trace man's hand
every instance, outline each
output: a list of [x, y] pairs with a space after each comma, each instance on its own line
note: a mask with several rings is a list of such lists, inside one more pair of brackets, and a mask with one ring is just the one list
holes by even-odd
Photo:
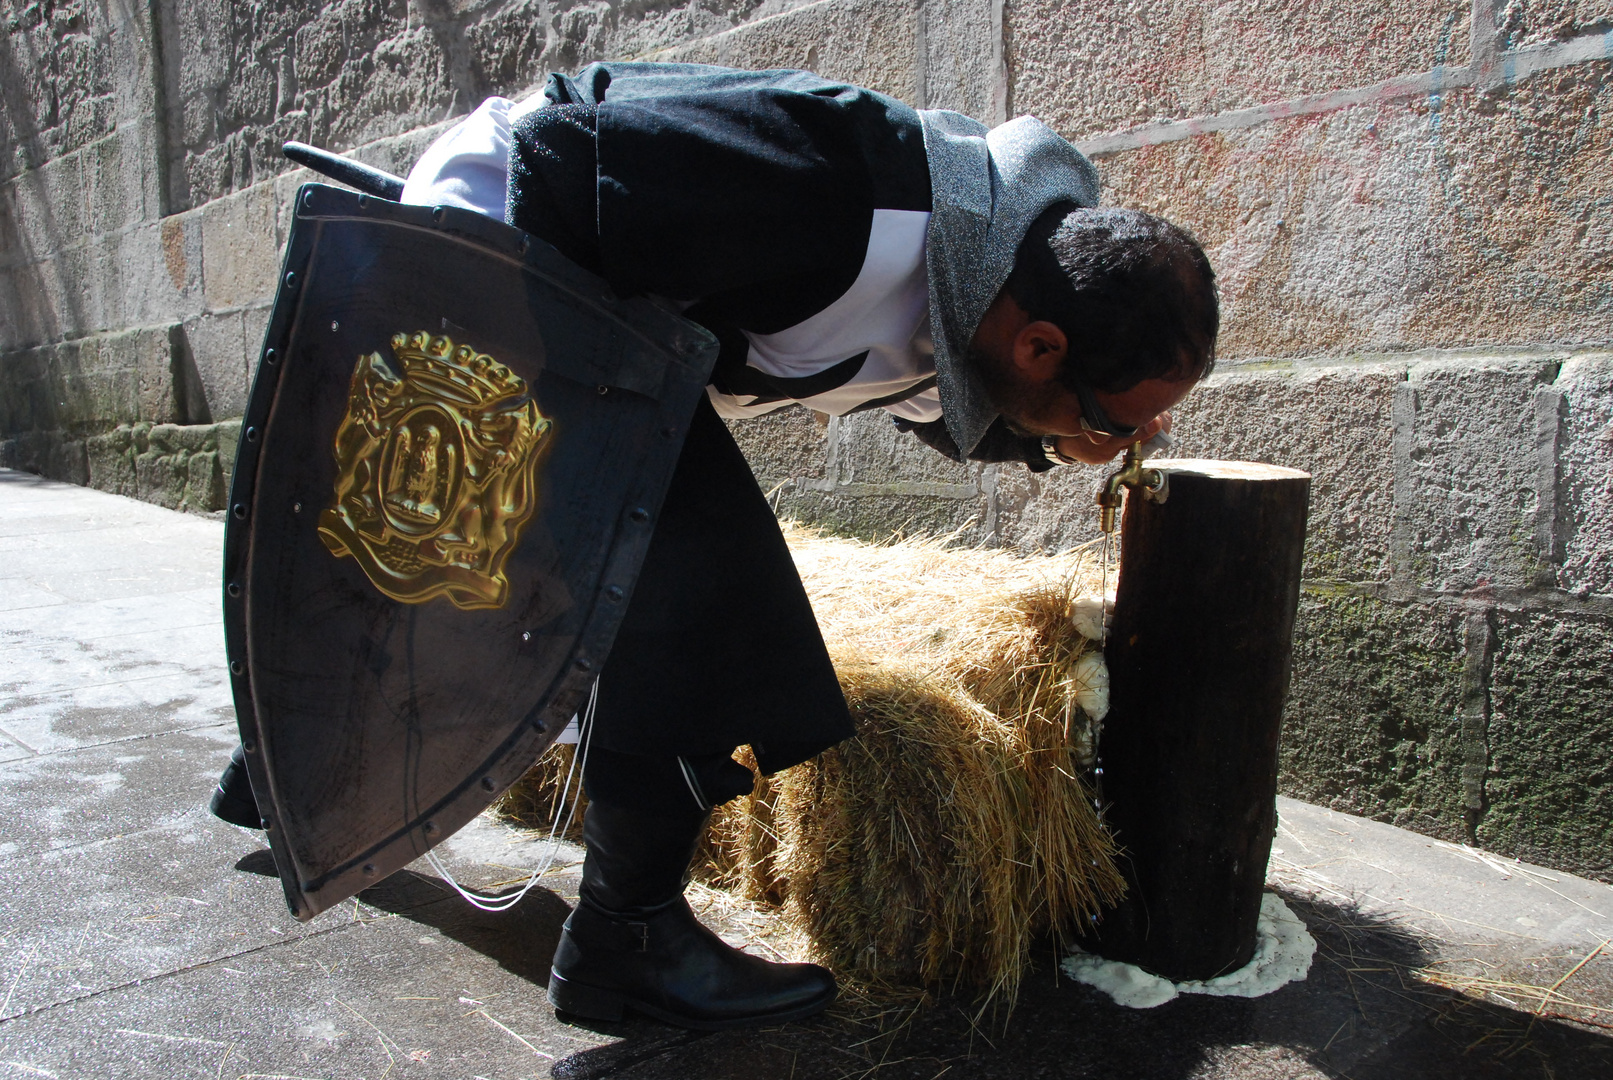
[[1165, 412], [1154, 418], [1132, 435], [1107, 437], [1093, 432], [1086, 432], [1078, 436], [1060, 436], [1057, 441], [1058, 449], [1061, 454], [1088, 464], [1101, 465], [1109, 462], [1123, 453], [1135, 442], [1145, 442], [1160, 431], [1171, 431], [1171, 413]]

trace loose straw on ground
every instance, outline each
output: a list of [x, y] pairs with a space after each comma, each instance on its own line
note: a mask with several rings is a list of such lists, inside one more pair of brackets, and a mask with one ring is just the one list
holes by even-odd
[[[786, 524], [786, 532], [856, 723], [857, 735], [814, 760], [759, 781], [755, 792], [716, 811], [698, 879], [773, 909], [808, 955], [863, 988], [944, 988], [1012, 1006], [1034, 939], [1049, 932], [1065, 942], [1123, 892], [1110, 839], [1101, 825], [1087, 778], [1091, 725], [1078, 700], [1101, 714], [1103, 696], [1096, 684], [1100, 568], [1091, 553], [1024, 557], [1001, 551], [951, 547], [943, 540], [905, 538], [878, 545], [838, 538]], [[548, 820], [572, 749], [558, 746], [502, 801], [501, 812], [523, 822]]]

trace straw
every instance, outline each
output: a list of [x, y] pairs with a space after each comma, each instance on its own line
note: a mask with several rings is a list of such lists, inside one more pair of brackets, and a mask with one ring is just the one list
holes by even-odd
[[[1098, 611], [1099, 566], [1092, 551], [1025, 557], [1003, 551], [954, 547], [944, 538], [897, 538], [882, 544], [843, 539], [785, 522], [786, 534], [851, 708], [857, 735], [810, 762], [757, 781], [756, 791], [715, 811], [696, 879], [772, 912], [804, 956], [825, 964], [864, 993], [947, 988], [1012, 1008], [1034, 939], [1046, 933], [1066, 942], [1124, 892], [1111, 841], [1098, 818], [1088, 773], [1093, 724], [1076, 704], [1075, 663], [1098, 647], [1077, 628], [1079, 610]], [[555, 748], [501, 803], [502, 813], [522, 822], [551, 816], [568, 748]], [[747, 751], [735, 756], [754, 768]]]

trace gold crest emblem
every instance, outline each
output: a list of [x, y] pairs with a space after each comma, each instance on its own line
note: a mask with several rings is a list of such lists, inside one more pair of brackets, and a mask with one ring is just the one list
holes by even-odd
[[501, 608], [510, 592], [503, 566], [535, 508], [536, 464], [552, 423], [540, 414], [524, 380], [491, 357], [443, 337], [423, 332], [392, 337], [393, 366], [377, 352], [360, 358], [351, 378], [347, 412], [334, 437], [337, 474], [333, 504], [320, 515], [318, 533], [333, 555], [354, 557], [378, 590], [397, 601], [416, 604], [444, 595], [462, 609]]

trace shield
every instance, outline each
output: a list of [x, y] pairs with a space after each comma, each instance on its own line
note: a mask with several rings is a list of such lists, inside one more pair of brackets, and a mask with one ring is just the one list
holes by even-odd
[[310, 183], [299, 191], [279, 288], [237, 453], [225, 545], [225, 640], [247, 766], [292, 913], [304, 921], [404, 866], [475, 817], [532, 764], [584, 702], [627, 605], [688, 424], [715, 357], [710, 334], [648, 300], [617, 300], [604, 283], [518, 230], [466, 210], [408, 206]]

